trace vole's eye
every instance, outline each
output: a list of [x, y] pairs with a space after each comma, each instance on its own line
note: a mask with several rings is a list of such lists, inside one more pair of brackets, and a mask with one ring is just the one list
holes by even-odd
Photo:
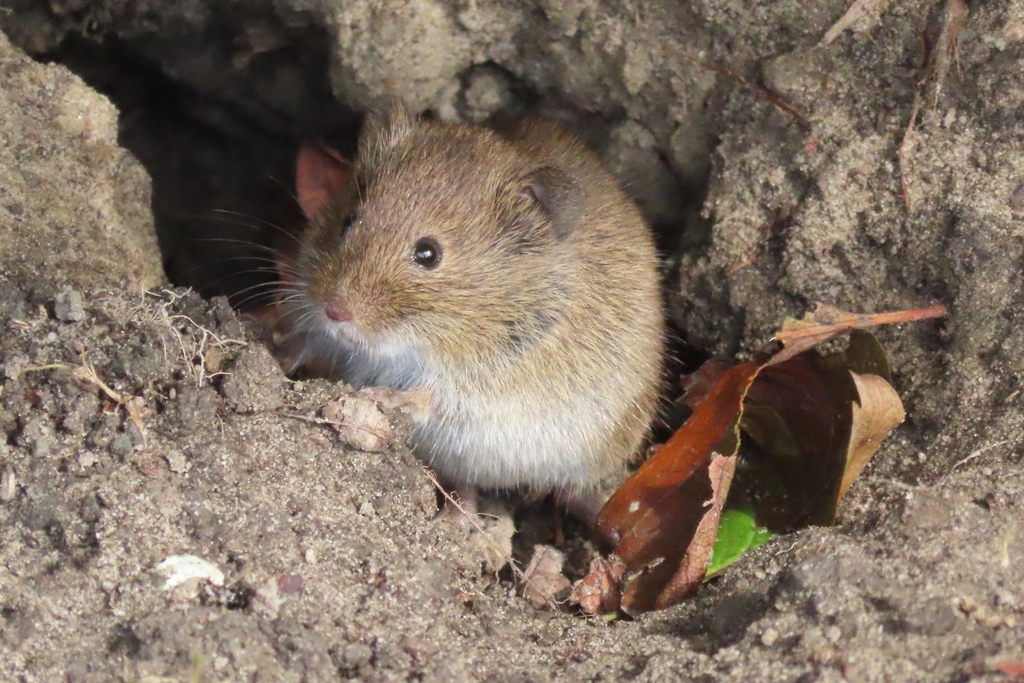
[[342, 232], [343, 236], [351, 227], [353, 223], [353, 217], [349, 216], [344, 219], [342, 226]]
[[415, 245], [411, 258], [414, 263], [419, 266], [426, 269], [432, 269], [438, 266], [442, 257], [442, 250], [441, 246], [436, 239], [430, 237], [426, 237], [418, 240]]

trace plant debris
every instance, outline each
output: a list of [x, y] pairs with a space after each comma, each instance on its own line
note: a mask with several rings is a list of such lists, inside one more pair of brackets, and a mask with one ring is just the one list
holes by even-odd
[[194, 555], [173, 555], [164, 560], [156, 566], [155, 571], [165, 577], [164, 589], [171, 589], [190, 580], [195, 579], [208, 582], [216, 586], [223, 586], [225, 577], [223, 573], [215, 564]]
[[818, 302], [813, 312], [806, 314], [802, 319], [786, 318], [781, 329], [775, 336], [775, 340], [782, 342], [786, 347], [771, 359], [770, 364], [780, 363], [810, 348], [846, 331], [882, 325], [909, 322], [941, 317], [946, 314], [946, 308], [941, 304], [926, 308], [873, 314], [859, 314], [847, 312]]
[[877, 25], [880, 16], [888, 7], [891, 0], [855, 0], [845, 13], [826, 33], [818, 45], [825, 46], [830, 44], [840, 35], [847, 30], [851, 29], [859, 33], [864, 32]]
[[[671, 606], [695, 591], [711, 570], [717, 575], [748, 550], [763, 544], [773, 535], [812, 525], [834, 524], [837, 505], [887, 436], [904, 418], [904, 407], [892, 386], [890, 366], [880, 344], [862, 327], [936, 317], [945, 313], [944, 306], [863, 316], [820, 305], [801, 321], [787, 319], [776, 338], [786, 345], [778, 354], [735, 365], [717, 358], [706, 362], [687, 382], [683, 401], [694, 410], [690, 418], [663, 447], [615, 492], [598, 515], [595, 531], [599, 545], [616, 559], [591, 565], [591, 574], [578, 584], [573, 596], [585, 611], [596, 615], [618, 609], [630, 615]], [[848, 350], [826, 356], [811, 347], [845, 331], [851, 333]], [[629, 574], [619, 599], [620, 578], [619, 561]]]
[[607, 557], [595, 557], [590, 564], [588, 574], [574, 585], [569, 601], [579, 605], [584, 612], [591, 615], [604, 614], [611, 614], [619, 611], [620, 607], [624, 575], [626, 571], [626, 565], [619, 556], [614, 554]]
[[561, 572], [566, 558], [563, 553], [552, 546], [542, 545], [535, 545], [533, 555], [523, 574], [524, 585], [523, 590], [523, 597], [533, 606], [539, 609], [549, 605], [556, 605], [567, 598], [573, 586]]

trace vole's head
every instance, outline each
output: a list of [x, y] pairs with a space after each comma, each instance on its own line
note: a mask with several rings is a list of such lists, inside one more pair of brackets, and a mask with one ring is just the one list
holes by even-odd
[[584, 188], [565, 166], [527, 156], [496, 134], [480, 128], [416, 120], [399, 102], [390, 102], [367, 117], [359, 144], [358, 158], [350, 173], [341, 173], [327, 152], [311, 146], [303, 149], [298, 166], [297, 194], [310, 222], [296, 266], [302, 325], [328, 332], [348, 346], [383, 357], [410, 351], [437, 357], [485, 360], [497, 354], [513, 354], [535, 341], [559, 321], [570, 302], [564, 280], [571, 251], [567, 242], [584, 215]]

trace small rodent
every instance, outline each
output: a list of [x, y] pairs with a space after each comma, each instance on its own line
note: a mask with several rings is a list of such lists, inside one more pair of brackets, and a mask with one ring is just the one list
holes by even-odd
[[399, 100], [390, 100], [366, 116], [353, 168], [312, 145], [299, 154], [297, 196], [310, 222], [292, 266], [291, 315], [310, 355], [337, 365], [341, 376], [356, 387], [385, 386], [415, 396], [413, 436], [416, 453], [436, 471], [441, 481], [464, 495], [478, 488], [553, 491], [567, 502], [586, 500], [600, 481], [638, 455], [658, 403], [664, 332], [655, 246], [641, 213], [583, 143], [553, 123], [531, 120], [496, 129], [417, 119]]

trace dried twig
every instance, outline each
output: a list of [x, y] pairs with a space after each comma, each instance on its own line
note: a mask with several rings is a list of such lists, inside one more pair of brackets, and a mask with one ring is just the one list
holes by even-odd
[[764, 99], [791, 116], [795, 121], [799, 129], [805, 133], [810, 133], [812, 129], [812, 124], [792, 107], [764, 88], [730, 70], [708, 62], [695, 60], [697, 64], [744, 86], [760, 99]]
[[900, 181], [901, 191], [908, 215], [913, 213], [913, 207], [907, 184], [908, 170], [906, 160], [913, 139], [912, 137], [922, 102], [920, 94], [916, 93], [910, 120], [898, 150], [898, 159], [900, 174]]
[[891, 0], [855, 0], [844, 15], [826, 32], [819, 45], [826, 46], [830, 44], [841, 34], [863, 20], [872, 18], [876, 19], [888, 6]]
[[898, 157], [901, 191], [908, 214], [913, 214], [913, 205], [908, 187], [908, 173], [907, 158], [911, 152], [914, 139], [913, 135], [922, 106], [923, 98], [921, 92], [930, 82], [932, 86], [931, 108], [936, 108], [951, 63], [955, 62], [959, 72], [959, 35], [968, 18], [969, 8], [966, 0], [947, 0], [943, 13], [942, 28], [936, 44], [930, 50], [926, 31], [924, 40], [925, 68], [923, 77], [918, 85], [909, 122], [898, 150]]
[[782, 329], [775, 335], [774, 339], [783, 343], [786, 348], [772, 356], [767, 365], [775, 365], [789, 359], [810, 348], [846, 331], [877, 326], [910, 322], [946, 316], [946, 307], [938, 304], [927, 308], [869, 314], [852, 313], [819, 303], [813, 312], [807, 314], [800, 320], [788, 318], [784, 321]]
[[491, 538], [475, 519], [477, 515], [467, 512], [456, 498], [440, 484], [433, 470], [425, 466], [423, 469], [426, 477], [437, 489], [449, 504], [459, 511], [496, 552], [505, 560], [518, 580], [526, 584], [530, 583], [512, 557], [507, 555]]
[[1009, 440], [1003, 440], [982, 447], [974, 451], [966, 457], [954, 464], [950, 469], [951, 472], [971, 461], [975, 459], [985, 452], [1002, 445], [1009, 443]]
[[140, 397], [134, 397], [126, 398], [125, 395], [106, 384], [100, 377], [94, 365], [87, 358], [83, 348], [80, 355], [82, 364], [78, 366], [60, 363], [26, 367], [21, 371], [26, 372], [61, 369], [70, 371], [75, 378], [95, 386], [101, 390], [105, 395], [119, 407], [124, 407], [128, 416], [137, 427], [143, 440], [143, 446], [146, 446], [146, 431], [143, 420], [143, 412], [144, 400]]
[[950, 67], [951, 62], [956, 62], [959, 73], [959, 34], [966, 22], [969, 8], [965, 0], [947, 0], [943, 15], [943, 24], [938, 43], [938, 49], [934, 51], [934, 62], [932, 71], [934, 75], [934, 88], [932, 100], [932, 108], [936, 107], [939, 96]]

